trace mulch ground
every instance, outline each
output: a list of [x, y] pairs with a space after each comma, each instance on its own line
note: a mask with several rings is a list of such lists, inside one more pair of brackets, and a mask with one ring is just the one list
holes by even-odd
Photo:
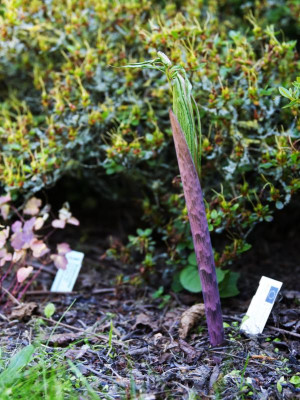
[[[184, 340], [179, 337], [179, 330], [182, 313], [195, 303], [201, 303], [201, 296], [184, 293], [172, 293], [169, 301], [164, 305], [161, 298], [155, 299], [151, 296], [157, 287], [147, 285], [136, 287], [124, 284], [115, 286], [115, 276], [128, 273], [127, 266], [103, 258], [104, 249], [95, 242], [79, 245], [76, 249], [84, 251], [86, 255], [83, 268], [73, 293], [67, 294], [55, 294], [48, 291], [53, 279], [51, 272], [44, 272], [37, 286], [27, 293], [25, 303], [33, 303], [27, 317], [12, 317], [2, 315], [0, 320], [1, 334], [1, 345], [5, 345], [8, 350], [19, 344], [25, 345], [39, 336], [43, 342], [47, 342], [49, 353], [55, 348], [67, 349], [64, 356], [71, 359], [88, 379], [92, 378], [92, 386], [113, 399], [265, 399], [300, 399], [300, 388], [288, 381], [300, 371], [298, 362], [300, 351], [299, 339], [300, 335], [299, 308], [300, 294], [298, 290], [296, 277], [299, 272], [297, 241], [298, 226], [288, 227], [288, 233], [284, 235], [271, 231], [259, 231], [253, 241], [253, 248], [233, 267], [242, 272], [239, 287], [241, 292], [239, 296], [222, 301], [226, 335], [224, 346], [217, 348], [210, 348], [204, 316], [200, 319]], [[263, 333], [255, 337], [247, 337], [239, 331], [239, 324], [245, 313], [262, 275], [281, 280], [284, 284]], [[60, 321], [53, 332], [54, 322], [44, 317], [43, 308], [50, 301], [57, 307], [52, 320]], [[37, 325], [38, 318], [44, 318], [45, 325]]]

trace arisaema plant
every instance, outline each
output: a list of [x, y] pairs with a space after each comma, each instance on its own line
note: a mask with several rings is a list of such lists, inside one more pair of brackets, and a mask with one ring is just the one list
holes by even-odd
[[174, 65], [164, 53], [158, 52], [155, 59], [139, 63], [135, 63], [127, 65], [128, 68], [146, 68], [155, 69], [165, 73], [170, 84], [173, 96], [173, 110], [169, 112], [178, 163], [181, 177], [193, 240], [201, 283], [205, 307], [210, 343], [214, 346], [221, 345], [224, 341], [224, 335], [221, 306], [212, 247], [205, 210], [200, 182], [201, 170], [201, 133], [200, 116], [197, 105], [192, 94], [192, 86], [187, 76], [186, 72], [182, 66]]

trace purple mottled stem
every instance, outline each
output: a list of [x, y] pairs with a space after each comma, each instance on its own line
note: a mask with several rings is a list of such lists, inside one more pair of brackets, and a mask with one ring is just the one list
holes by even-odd
[[209, 231], [200, 183], [187, 143], [179, 123], [174, 113], [170, 109], [170, 118], [177, 157], [189, 219], [194, 245], [202, 288], [209, 336], [211, 345], [216, 346], [221, 345], [224, 341], [224, 335], [221, 306], [213, 254]]

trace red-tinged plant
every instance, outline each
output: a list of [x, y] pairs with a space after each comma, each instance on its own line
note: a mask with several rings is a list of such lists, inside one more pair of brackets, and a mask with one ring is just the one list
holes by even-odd
[[201, 282], [206, 314], [209, 336], [212, 345], [221, 345], [224, 341], [224, 335], [221, 306], [213, 253], [203, 199], [200, 183], [186, 140], [179, 123], [174, 113], [170, 110], [170, 117], [175, 147], [185, 198], [194, 245]]
[[[224, 334], [220, 298], [213, 253], [200, 183], [201, 169], [201, 149], [202, 145], [200, 115], [198, 108], [192, 94], [192, 86], [183, 67], [171, 64], [172, 63], [164, 53], [158, 51], [156, 59], [149, 61], [127, 65], [127, 69], [137, 67], [154, 69], [165, 73], [171, 85], [173, 97], [173, 106], [175, 115], [170, 110], [170, 118], [177, 157], [184, 193], [194, 245], [203, 294], [209, 335], [212, 346], [221, 345], [224, 341]], [[194, 112], [197, 118], [198, 130], [195, 123]]]
[[10, 195], [0, 196], [0, 211], [3, 219], [7, 226], [1, 225], [0, 236], [0, 281], [2, 292], [0, 298], [2, 302], [7, 292], [17, 298], [21, 299], [29, 287], [36, 279], [46, 265], [53, 264], [60, 269], [66, 269], [67, 265], [67, 260], [66, 255], [70, 250], [70, 246], [66, 243], [61, 243], [57, 245], [57, 254], [51, 254], [51, 251], [47, 243], [49, 238], [57, 228], [61, 229], [65, 228], [66, 224], [79, 225], [79, 221], [72, 215], [69, 209], [69, 205], [66, 202], [59, 211], [59, 217], [53, 219], [53, 215], [50, 216], [50, 206], [47, 205], [42, 208], [42, 202], [39, 198], [33, 197], [27, 201], [22, 211], [17, 210], [12, 203]]

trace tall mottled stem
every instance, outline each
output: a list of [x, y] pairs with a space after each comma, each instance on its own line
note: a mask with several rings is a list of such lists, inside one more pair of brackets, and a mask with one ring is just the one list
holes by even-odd
[[211, 345], [216, 346], [221, 345], [224, 341], [224, 335], [221, 306], [213, 254], [208, 226], [202, 192], [198, 175], [189, 150], [186, 140], [179, 123], [174, 113], [170, 109], [170, 118], [176, 152], [184, 193], [194, 245], [203, 294], [209, 336]]

